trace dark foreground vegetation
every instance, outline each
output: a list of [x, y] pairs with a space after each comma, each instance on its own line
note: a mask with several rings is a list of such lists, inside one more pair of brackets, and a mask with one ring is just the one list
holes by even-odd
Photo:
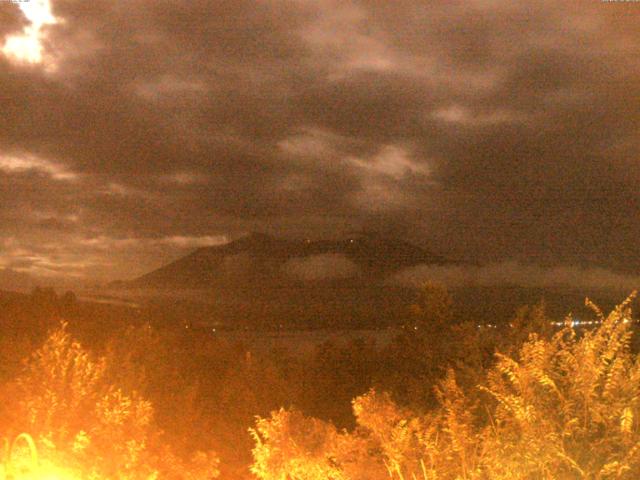
[[[631, 315], [631, 299], [606, 316], [593, 306], [591, 318], [598, 322], [591, 330], [554, 325], [541, 304], [519, 309], [508, 322], [459, 321], [450, 295], [442, 287], [426, 286], [408, 307], [403, 329], [382, 345], [365, 338], [342, 343], [321, 343], [311, 352], [253, 349], [239, 340], [193, 332], [181, 322], [156, 323], [146, 314], [131, 309], [79, 303], [72, 294], [62, 296], [41, 289], [28, 296], [3, 295], [0, 316], [0, 433], [8, 440], [26, 432], [35, 440], [43, 468], [58, 472], [53, 478], [161, 479], [256, 478], [267, 480], [376, 479], [636, 479], [640, 473], [640, 363], [633, 335], [636, 324]], [[20, 462], [20, 447], [12, 460]]]

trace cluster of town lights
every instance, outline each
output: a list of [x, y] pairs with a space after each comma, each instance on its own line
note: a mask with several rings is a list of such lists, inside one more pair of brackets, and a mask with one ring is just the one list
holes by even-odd
[[[576, 327], [587, 326], [598, 325], [602, 324], [602, 320], [580, 320], [575, 318], [570, 320], [562, 322], [552, 322], [553, 325], [560, 327], [565, 325], [569, 323], [571, 327]], [[626, 324], [633, 322], [634, 320], [627, 318], [625, 318], [621, 321]]]
[[[555, 321], [551, 322], [551, 325], [557, 327], [562, 327], [568, 325], [572, 327], [578, 327], [598, 325], [602, 324], [602, 320], [582, 320], [575, 318], [566, 320], [562, 321]], [[492, 328], [494, 329], [499, 328], [497, 324], [487, 323], [489, 324], [477, 324], [478, 329], [488, 328]], [[627, 318], [625, 318], [621, 321], [626, 324], [631, 323], [638, 323], [638, 320]], [[514, 327], [514, 325], [510, 323], [509, 325], [510, 329]]]

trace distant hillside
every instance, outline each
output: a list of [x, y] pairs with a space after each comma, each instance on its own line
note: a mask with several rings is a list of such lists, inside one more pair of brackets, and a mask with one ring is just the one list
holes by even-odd
[[406, 242], [374, 235], [359, 235], [341, 240], [323, 240], [319, 241], [282, 239], [263, 234], [252, 234], [223, 245], [201, 248], [186, 256], [129, 282], [121, 282], [120, 287], [174, 289], [247, 286], [247, 282], [267, 282], [272, 286], [292, 283], [296, 284], [312, 282], [351, 283], [364, 279], [371, 280], [404, 268], [421, 264], [450, 264], [446, 259]]
[[[198, 325], [234, 328], [303, 328], [375, 328], [402, 325], [410, 312], [409, 307], [416, 297], [415, 287], [389, 282], [394, 273], [418, 265], [444, 265], [456, 263], [406, 242], [374, 235], [359, 235], [341, 240], [326, 241], [288, 240], [261, 234], [253, 234], [222, 245], [203, 248], [136, 279], [114, 285], [112, 292], [99, 291], [102, 296], [109, 292], [122, 303], [134, 303], [149, 309], [157, 322], [171, 324], [186, 322]], [[570, 311], [579, 316], [585, 315], [584, 296], [588, 295], [606, 308], [622, 300], [625, 296], [599, 289], [577, 290], [570, 286], [550, 288], [497, 284], [493, 286], [451, 287], [455, 303], [456, 321], [472, 321], [481, 324], [509, 321], [519, 306], [536, 304], [544, 298], [550, 315], [561, 320]]]

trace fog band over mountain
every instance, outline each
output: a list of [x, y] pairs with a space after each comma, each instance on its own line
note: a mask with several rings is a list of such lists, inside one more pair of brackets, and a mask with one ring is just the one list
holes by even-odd
[[524, 287], [559, 287], [570, 286], [577, 289], [588, 289], [593, 288], [631, 291], [640, 287], [640, 276], [629, 275], [618, 273], [602, 268], [593, 267], [587, 268], [576, 266], [556, 266], [548, 267], [531, 264], [525, 264], [515, 261], [506, 261], [482, 266], [462, 265], [421, 265], [404, 269], [390, 277], [387, 283], [415, 287], [427, 281], [441, 283], [449, 287], [512, 285], [516, 285]]
[[311, 281], [328, 279], [345, 278], [354, 276], [361, 270], [357, 265], [343, 254], [319, 254], [306, 257], [299, 257], [293, 258], [288, 261], [282, 266], [282, 270], [289, 275], [300, 280]]

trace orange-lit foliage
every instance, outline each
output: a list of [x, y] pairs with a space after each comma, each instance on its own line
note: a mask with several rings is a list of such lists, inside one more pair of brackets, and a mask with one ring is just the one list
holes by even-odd
[[[49, 336], [45, 343], [26, 361], [23, 374], [3, 389], [3, 432], [8, 438], [27, 431], [36, 441], [41, 457], [47, 460], [52, 459], [90, 478], [130, 479], [169, 478], [203, 478], [204, 472], [211, 478], [217, 474], [217, 458], [212, 454], [196, 453], [191, 461], [186, 462], [174, 455], [168, 447], [162, 444], [160, 431], [154, 426], [152, 405], [134, 390], [126, 392], [110, 381], [106, 373], [110, 369], [105, 357], [95, 358], [70, 336], [64, 324]], [[191, 477], [195, 470], [198, 476]]]
[[592, 331], [579, 334], [568, 324], [548, 339], [534, 333], [510, 355], [498, 354], [495, 363], [483, 371], [481, 387], [460, 388], [452, 369], [437, 386], [438, 407], [423, 415], [397, 406], [388, 395], [372, 391], [354, 400], [353, 406], [358, 426], [351, 432], [339, 432], [328, 423], [305, 417], [298, 412], [281, 410], [258, 420], [254, 432], [255, 441], [253, 472], [262, 480], [318, 480], [322, 479], [367, 480], [389, 479], [468, 480], [548, 480], [609, 479], [628, 480], [640, 478], [640, 357], [630, 351], [630, 298], [605, 318], [596, 308], [602, 324]]
[[494, 478], [557, 478], [604, 478], [627, 479], [638, 478], [640, 468], [640, 356], [630, 353], [630, 314], [629, 299], [606, 317], [594, 306], [602, 325], [579, 338], [570, 326], [566, 326], [549, 341], [543, 341], [533, 334], [520, 351], [518, 360], [498, 355], [497, 364], [489, 373], [485, 389], [498, 402], [493, 414], [496, 429], [486, 431], [486, 468]]

